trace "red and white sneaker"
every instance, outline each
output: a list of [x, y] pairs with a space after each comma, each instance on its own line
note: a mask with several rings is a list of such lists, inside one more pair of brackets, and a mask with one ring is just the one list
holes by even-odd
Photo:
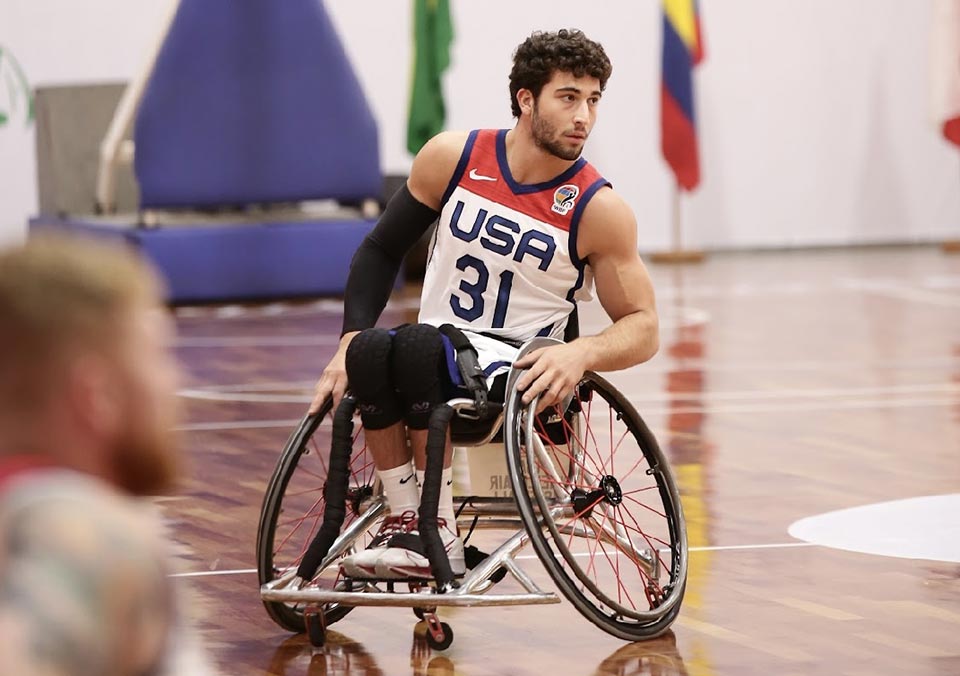
[[[425, 556], [415, 551], [396, 546], [389, 546], [385, 549], [380, 549], [376, 562], [376, 577], [380, 579], [433, 578], [429, 561]], [[466, 572], [463, 542], [456, 530], [456, 523], [451, 531], [445, 519], [437, 519], [440, 536], [446, 550], [452, 573], [458, 577]], [[418, 530], [407, 531], [412, 535], [417, 535]]]
[[340, 562], [341, 571], [344, 575], [352, 578], [371, 579], [377, 579], [377, 562], [380, 556], [385, 552], [391, 538], [395, 535], [402, 533], [416, 533], [418, 517], [416, 512], [408, 510], [397, 516], [389, 516], [385, 518], [368, 548], [343, 558]]

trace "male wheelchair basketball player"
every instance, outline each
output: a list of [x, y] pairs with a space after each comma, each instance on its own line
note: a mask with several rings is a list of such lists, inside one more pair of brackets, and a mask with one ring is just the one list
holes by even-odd
[[[510, 78], [511, 105], [517, 122], [513, 129], [441, 133], [418, 152], [410, 174], [354, 257], [345, 292], [343, 334], [340, 347], [321, 377], [311, 412], [289, 442], [265, 497], [258, 541], [262, 597], [273, 619], [294, 631], [309, 627], [313, 640], [322, 641], [323, 627], [358, 605], [409, 605], [427, 621], [434, 647], [448, 646], [453, 634], [433, 612], [440, 606], [557, 602], [516, 565], [515, 554], [529, 541], [563, 594], [590, 620], [612, 634], [632, 641], [664, 632], [678, 613], [686, 574], [686, 543], [679, 497], [668, 464], [631, 404], [595, 372], [627, 368], [651, 358], [658, 348], [658, 326], [652, 284], [637, 252], [637, 224], [631, 209], [581, 153], [612, 67], [601, 46], [574, 29], [553, 33], [533, 33], [516, 51]], [[513, 497], [469, 496], [453, 508], [451, 448], [502, 439]], [[390, 331], [373, 328], [385, 306], [403, 256], [434, 221], [437, 225], [424, 280], [418, 323]], [[589, 298], [593, 287], [613, 324], [596, 334], [563, 341], [577, 302]], [[459, 520], [474, 526], [523, 526], [486, 558], [463, 546]], [[510, 574], [524, 593], [491, 594], [487, 591]], [[353, 427], [356, 410], [363, 429]]]

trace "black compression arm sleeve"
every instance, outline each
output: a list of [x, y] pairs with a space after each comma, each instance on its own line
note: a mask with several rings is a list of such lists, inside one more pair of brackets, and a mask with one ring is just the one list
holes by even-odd
[[439, 216], [438, 212], [416, 200], [404, 184], [389, 201], [377, 224], [361, 243], [352, 260], [345, 291], [343, 333], [374, 327], [388, 299], [404, 256]]

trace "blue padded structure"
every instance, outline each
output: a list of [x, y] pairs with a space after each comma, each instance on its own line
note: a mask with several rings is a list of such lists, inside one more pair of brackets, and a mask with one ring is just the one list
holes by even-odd
[[109, 225], [92, 219], [39, 216], [30, 220], [30, 233], [54, 230], [126, 241], [134, 245], [155, 264], [166, 281], [169, 303], [180, 303], [338, 295], [343, 293], [352, 256], [362, 240], [375, 224], [372, 220], [338, 220], [215, 225], [200, 223], [174, 228], [140, 228]]
[[144, 208], [202, 207], [331, 198], [347, 202], [380, 195], [381, 183], [377, 127], [367, 101], [321, 0], [182, 0], [144, 93], [135, 123], [135, 169]]

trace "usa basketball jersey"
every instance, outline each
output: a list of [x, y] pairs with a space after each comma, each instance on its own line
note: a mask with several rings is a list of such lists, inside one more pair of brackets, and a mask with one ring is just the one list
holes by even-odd
[[477, 130], [470, 133], [457, 167], [444, 194], [434, 243], [425, 274], [419, 321], [437, 326], [448, 322], [463, 330], [522, 342], [539, 335], [561, 339], [574, 303], [592, 297], [593, 274], [577, 252], [577, 229], [584, 209], [597, 190], [610, 184], [582, 157], [558, 177], [540, 184], [519, 184], [513, 179], [507, 162], [505, 139], [507, 130]]

